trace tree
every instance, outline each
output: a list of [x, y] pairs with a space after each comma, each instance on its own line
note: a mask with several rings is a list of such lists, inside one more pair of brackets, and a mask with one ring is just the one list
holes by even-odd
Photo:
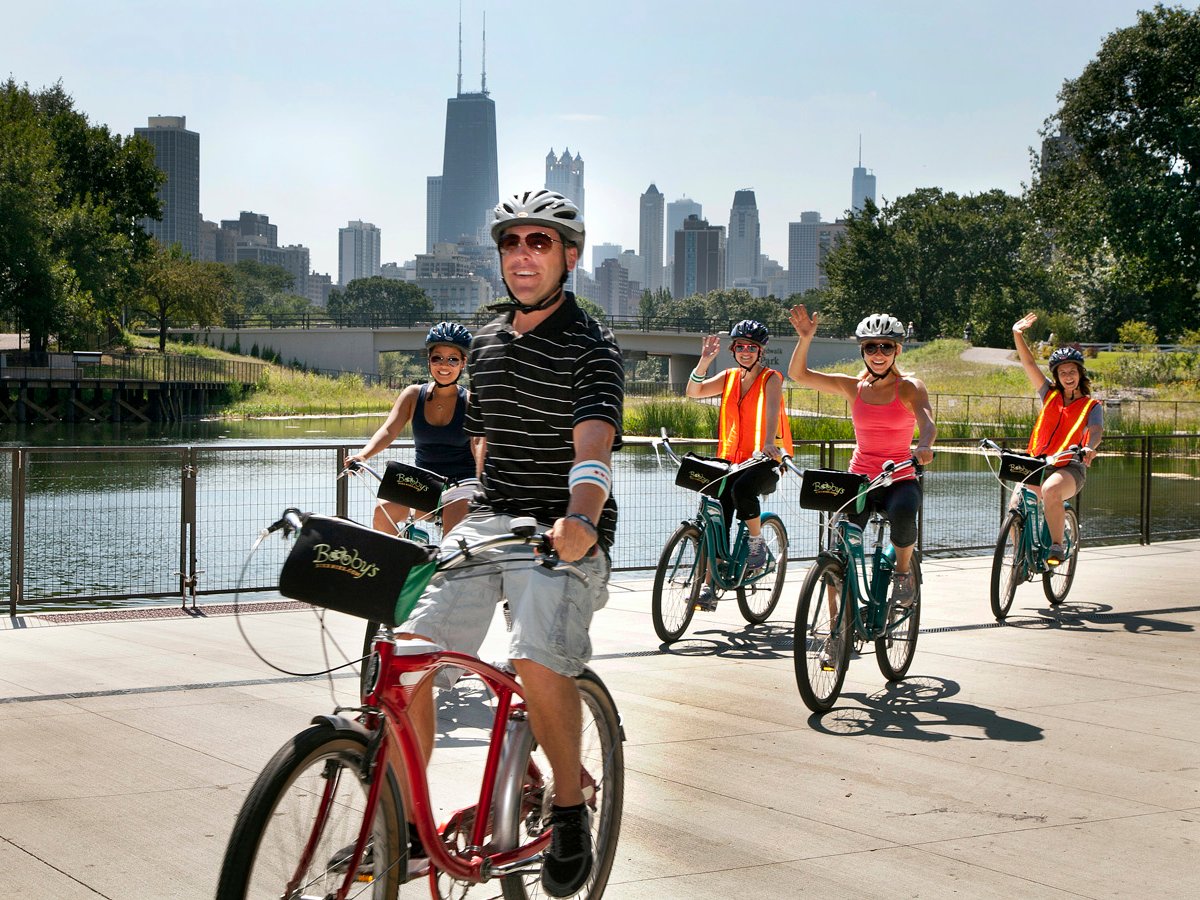
[[0, 273], [8, 272], [0, 286], [0, 303], [30, 331], [30, 348], [44, 352], [52, 335], [68, 347], [117, 317], [123, 299], [135, 284], [135, 265], [149, 254], [150, 240], [136, 222], [139, 217], [160, 215], [156, 191], [163, 175], [154, 166], [153, 151], [146, 142], [111, 134], [106, 127], [91, 125], [59, 84], [35, 94], [10, 78], [0, 86], [0, 170], [4, 187], [0, 220], [8, 233], [0, 243]]
[[1200, 11], [1160, 5], [1138, 14], [1138, 24], [1111, 33], [1082, 73], [1062, 86], [1058, 111], [1045, 120], [1043, 150], [1036, 157], [1032, 197], [1039, 215], [1052, 232], [1064, 268], [1078, 285], [1086, 320], [1098, 337], [1113, 338], [1117, 324], [1128, 319], [1144, 319], [1168, 336], [1200, 323], [1197, 295], [1200, 271]]
[[997, 190], [966, 196], [924, 187], [879, 209], [869, 202], [862, 212], [850, 218], [844, 238], [828, 253], [823, 266], [830, 286], [822, 295], [823, 311], [845, 331], [871, 312], [886, 312], [913, 324], [920, 335], [957, 334], [970, 322], [977, 342], [1004, 345], [1011, 323], [1028, 309], [1063, 302], [1062, 286], [1046, 270], [1047, 246], [1025, 201]]
[[152, 255], [141, 263], [139, 274], [140, 288], [138, 296], [143, 304], [143, 310], [156, 323], [159, 333], [159, 351], [165, 353], [168, 327], [173, 323], [206, 326], [216, 324], [221, 318], [234, 292], [229, 269], [222, 264], [197, 262], [184, 252], [178, 243], [168, 247], [156, 246]]
[[351, 281], [344, 291], [332, 293], [329, 302], [329, 311], [333, 316], [353, 323], [370, 324], [386, 321], [393, 322], [430, 321], [435, 313], [434, 306], [422, 289], [413, 284], [375, 276]]

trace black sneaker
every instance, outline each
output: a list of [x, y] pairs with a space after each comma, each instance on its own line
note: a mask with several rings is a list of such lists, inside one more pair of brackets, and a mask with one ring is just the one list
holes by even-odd
[[590, 812], [585, 802], [578, 806], [563, 808], [552, 805], [549, 825], [553, 827], [551, 845], [545, 856], [541, 874], [541, 883], [548, 895], [559, 898], [572, 896], [582, 888], [591, 873], [592, 859]]

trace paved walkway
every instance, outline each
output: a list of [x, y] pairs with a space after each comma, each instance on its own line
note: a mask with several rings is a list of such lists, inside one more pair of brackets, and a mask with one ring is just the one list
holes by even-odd
[[[1037, 584], [1019, 589], [1010, 628], [994, 626], [987, 608], [988, 558], [927, 561], [923, 633], [911, 677], [888, 690], [870, 654], [853, 660], [841, 703], [825, 717], [810, 716], [797, 695], [792, 671], [791, 620], [803, 567], [795, 567], [777, 617], [761, 628], [744, 627], [732, 602], [694, 621], [685, 640], [664, 651], [652, 635], [647, 581], [618, 581], [594, 628], [596, 666], [613, 691], [625, 721], [627, 780], [622, 840], [607, 897], [619, 900], [747, 897], [1200, 897], [1200, 667], [1194, 642], [1200, 618], [1195, 582], [1200, 540], [1145, 546], [1086, 548], [1070, 601], [1056, 612], [1047, 607]], [[44, 619], [4, 620], [0, 642], [0, 895], [59, 900], [210, 897], [232, 820], [259, 767], [284, 740], [333, 704], [326, 681], [289, 679], [268, 670], [245, 649], [232, 616], [210, 615], [49, 626]], [[321, 665], [311, 613], [292, 611], [243, 616], [248, 635], [273, 660], [307, 669]], [[441, 730], [460, 748], [435, 757], [434, 785], [448, 782], [447, 759], [478, 740], [461, 707], [444, 717]], [[335, 632], [348, 649], [359, 640], [358, 624], [346, 621]], [[335, 682], [347, 700], [351, 681]]]

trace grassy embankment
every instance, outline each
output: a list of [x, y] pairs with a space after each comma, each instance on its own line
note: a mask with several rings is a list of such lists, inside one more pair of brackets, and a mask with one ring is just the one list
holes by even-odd
[[[933, 398], [941, 437], [971, 437], [996, 433], [1027, 434], [1036, 411], [1027, 379], [1020, 366], [983, 364], [962, 360], [963, 342], [945, 338], [908, 351], [901, 356], [901, 369], [921, 377]], [[244, 396], [233, 396], [221, 414], [234, 417], [371, 414], [385, 415], [395, 399], [394, 390], [365, 386], [358, 376], [348, 375], [333, 379], [270, 364], [258, 387]], [[1170, 404], [1156, 403], [1129, 404], [1119, 417], [1110, 409], [1108, 426], [1112, 433], [1170, 432], [1177, 421], [1180, 431], [1200, 431], [1200, 387], [1194, 382], [1177, 381], [1139, 389], [1135, 396], [1147, 400], [1182, 401], [1177, 420]], [[711, 437], [716, 431], [716, 406], [678, 398], [628, 397], [625, 416], [626, 433], [633, 435], [656, 435], [662, 427], [680, 437]], [[837, 398], [790, 386], [787, 403], [797, 414], [793, 419], [793, 434], [806, 439], [852, 439], [846, 404]], [[1133, 354], [1105, 352], [1087, 362], [1098, 397], [1129, 396], [1122, 383]], [[218, 358], [246, 359], [214, 348], [194, 345], [170, 345], [168, 351]], [[855, 374], [862, 368], [850, 361], [827, 370]]]

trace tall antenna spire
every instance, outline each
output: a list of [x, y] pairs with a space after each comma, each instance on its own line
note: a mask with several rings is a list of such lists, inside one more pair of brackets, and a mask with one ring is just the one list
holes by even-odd
[[457, 85], [457, 95], [461, 97], [462, 91], [462, 5], [460, 0], [459, 5], [458, 42], [458, 62]]
[[859, 139], [858, 167], [861, 168], [862, 152], [861, 154], [862, 148], [862, 136], [860, 132]]
[[482, 44], [483, 48], [482, 61], [481, 94], [487, 95], [486, 80], [486, 9], [483, 13], [483, 40]]

